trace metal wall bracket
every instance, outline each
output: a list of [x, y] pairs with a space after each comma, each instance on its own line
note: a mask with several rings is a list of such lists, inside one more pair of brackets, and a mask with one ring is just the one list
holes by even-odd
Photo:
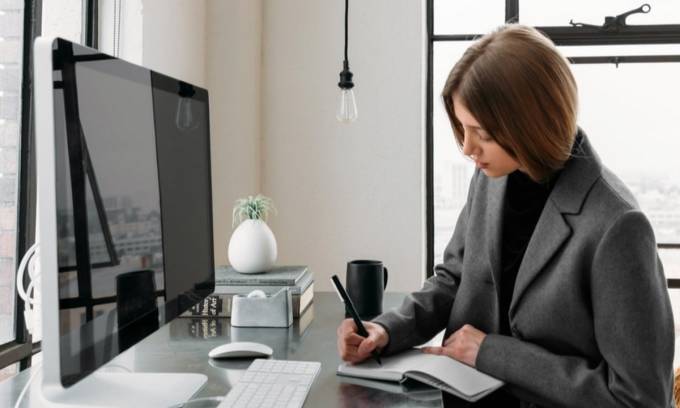
[[633, 14], [641, 13], [645, 14], [650, 12], [651, 8], [650, 4], [644, 4], [638, 8], [629, 11], [616, 16], [606, 16], [605, 18], [604, 25], [600, 26], [589, 24], [573, 22], [573, 19], [570, 19], [569, 24], [574, 27], [583, 27], [596, 28], [610, 32], [615, 32], [620, 30], [620, 29], [628, 26], [626, 21], [627, 17]]

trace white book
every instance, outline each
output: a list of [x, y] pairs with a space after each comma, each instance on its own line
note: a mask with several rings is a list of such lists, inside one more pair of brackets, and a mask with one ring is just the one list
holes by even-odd
[[358, 365], [342, 364], [337, 368], [337, 375], [395, 382], [401, 382], [409, 378], [440, 389], [465, 400], [473, 402], [482, 398], [504, 385], [502, 381], [481, 372], [447, 356], [427, 354], [418, 349], [412, 349], [392, 356], [381, 357], [382, 366], [378, 365], [372, 358]]
[[217, 294], [247, 294], [254, 290], [262, 290], [268, 295], [274, 294], [284, 287], [289, 289], [293, 295], [299, 295], [306, 290], [313, 281], [313, 275], [310, 273], [305, 273], [303, 277], [299, 280], [297, 284], [291, 285], [269, 285], [271, 284], [263, 285], [258, 284], [246, 285], [224, 285], [216, 283], [214, 293]]

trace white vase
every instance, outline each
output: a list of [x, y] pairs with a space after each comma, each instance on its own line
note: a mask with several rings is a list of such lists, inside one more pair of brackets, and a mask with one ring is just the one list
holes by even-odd
[[275, 237], [271, 230], [265, 222], [261, 220], [246, 219], [240, 224], [233, 233], [228, 246], [228, 256], [231, 266], [237, 271], [241, 273], [256, 273], [265, 271], [270, 269], [274, 266], [277, 256], [277, 245]]

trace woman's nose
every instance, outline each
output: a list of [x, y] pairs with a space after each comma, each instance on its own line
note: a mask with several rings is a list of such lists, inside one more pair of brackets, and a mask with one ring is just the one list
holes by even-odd
[[475, 153], [476, 147], [471, 140], [472, 138], [466, 134], [464, 135], [463, 144], [463, 154], [467, 156], [469, 156]]

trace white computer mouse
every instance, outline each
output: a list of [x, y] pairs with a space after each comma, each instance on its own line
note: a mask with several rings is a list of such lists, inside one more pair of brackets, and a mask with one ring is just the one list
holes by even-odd
[[260, 343], [252, 342], [234, 342], [215, 347], [209, 353], [209, 357], [214, 359], [227, 358], [265, 357], [269, 357], [273, 354], [273, 350], [268, 346]]

